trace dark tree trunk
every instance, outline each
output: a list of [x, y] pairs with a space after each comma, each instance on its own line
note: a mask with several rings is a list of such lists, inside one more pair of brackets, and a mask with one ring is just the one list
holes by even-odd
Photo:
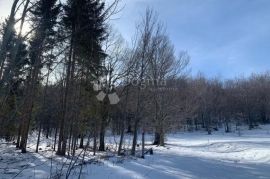
[[57, 141], [56, 143], [57, 139], [58, 128], [58, 126], [55, 130], [54, 140], [53, 151], [55, 151], [56, 145]]
[[40, 140], [41, 130], [42, 127], [41, 122], [39, 126], [38, 137], [36, 147], [36, 153], [38, 153]]
[[80, 137], [80, 143], [79, 148], [82, 149], [84, 148], [84, 136], [82, 134]]
[[28, 134], [29, 129], [30, 125], [32, 110], [32, 99], [30, 99], [30, 101], [31, 107], [29, 107], [29, 111], [25, 114], [23, 123], [24, 123], [22, 127], [22, 133], [21, 142], [20, 146], [21, 150], [22, 153], [26, 153], [27, 144]]
[[95, 156], [96, 155], [97, 145], [97, 131], [96, 127], [97, 128], [95, 123], [94, 137], [93, 146], [94, 144], [93, 149], [93, 155]]
[[228, 133], [230, 132], [230, 128], [228, 120], [225, 120], [225, 132]]
[[195, 122], [195, 129], [197, 132], [198, 128], [198, 122], [197, 117], [194, 122]]
[[99, 151], [105, 151], [105, 127], [102, 125], [101, 127], [99, 139], [99, 145], [100, 143], [99, 147]]
[[161, 125], [159, 130], [158, 128], [156, 132], [155, 131], [155, 136], [154, 140], [153, 145], [157, 145], [164, 146], [165, 144], [165, 136], [163, 131], [163, 127]]
[[133, 140], [132, 145], [131, 155], [135, 156], [136, 152], [137, 141], [137, 137], [138, 133], [137, 135], [138, 129], [138, 124], [139, 122], [137, 118], [134, 126]]
[[155, 132], [155, 135], [153, 145], [160, 145], [160, 134], [157, 132]]
[[125, 129], [123, 124], [121, 130], [119, 145], [118, 148], [118, 156], [122, 155], [121, 154], [123, 142], [124, 137], [124, 133]]
[[127, 133], [132, 133], [132, 127], [129, 123], [128, 125], [127, 129]]
[[[46, 139], [48, 139], [49, 138], [50, 130], [49, 126], [46, 128]], [[49, 124], [48, 124], [49, 125]]]
[[144, 160], [145, 146], [145, 133], [143, 130], [142, 135], [142, 151], [141, 158], [143, 158]]
[[250, 130], [252, 130], [254, 128], [252, 116], [249, 111], [248, 117], [249, 129]]
[[20, 148], [20, 144], [21, 134], [21, 123], [19, 126], [17, 139], [16, 144], [16, 148]]

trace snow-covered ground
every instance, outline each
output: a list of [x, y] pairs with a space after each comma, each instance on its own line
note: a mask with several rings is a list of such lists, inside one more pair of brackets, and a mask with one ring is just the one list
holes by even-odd
[[[115, 157], [102, 159], [101, 154], [99, 154], [99, 159], [93, 159], [90, 152], [86, 154], [88, 161], [94, 161], [90, 164], [83, 166], [81, 178], [90, 179], [101, 179], [105, 178], [112, 179], [126, 179], [131, 178], [142, 179], [146, 178], [153, 179], [185, 178], [190, 179], [234, 179], [254, 179], [258, 178], [263, 179], [270, 179], [270, 126], [263, 126], [262, 128], [249, 131], [247, 130], [241, 132], [241, 136], [236, 133], [232, 133], [214, 132], [213, 135], [207, 135], [206, 132], [183, 133], [171, 134], [167, 136], [167, 143], [166, 147], [154, 147], [154, 155], [147, 155], [145, 159], [141, 159], [127, 158], [123, 159]], [[49, 178], [68, 168], [70, 161], [56, 156], [50, 150], [51, 144], [47, 141], [43, 143], [42, 149], [39, 154], [33, 153], [34, 145], [33, 140], [33, 146], [28, 149], [32, 152], [22, 155], [19, 151], [15, 151], [13, 145], [2, 143], [0, 146], [0, 179], [19, 178]], [[79, 178], [76, 176], [80, 169], [80, 166], [75, 166], [76, 170], [70, 174], [70, 178]], [[67, 161], [65, 166], [60, 161]]]

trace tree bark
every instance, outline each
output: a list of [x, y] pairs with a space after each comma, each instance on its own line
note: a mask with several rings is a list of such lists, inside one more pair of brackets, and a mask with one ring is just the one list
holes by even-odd
[[40, 122], [38, 134], [38, 137], [36, 147], [36, 153], [38, 153], [40, 140], [41, 130], [42, 127], [41, 122]]
[[84, 148], [84, 137], [81, 133], [80, 139], [80, 143], [79, 148], [82, 149]]
[[99, 151], [105, 151], [105, 127], [103, 123], [100, 130], [100, 135], [99, 142], [100, 146], [99, 144]]
[[20, 144], [21, 134], [21, 124], [19, 124], [18, 134], [16, 144], [16, 148], [20, 148]]
[[143, 158], [144, 160], [145, 146], [145, 133], [143, 130], [142, 135], [142, 153], [141, 158]]
[[133, 139], [132, 146], [131, 155], [135, 156], [136, 152], [137, 141], [138, 125], [139, 121], [137, 119], [135, 122], [134, 128]]

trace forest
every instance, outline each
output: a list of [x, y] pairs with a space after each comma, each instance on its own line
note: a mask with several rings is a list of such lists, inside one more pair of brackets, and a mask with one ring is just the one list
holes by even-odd
[[[143, 159], [149, 151], [149, 146], [166, 146], [167, 135], [175, 132], [184, 131], [192, 132], [203, 131], [202, 135], [211, 135], [216, 131], [227, 133], [240, 130], [242, 126], [248, 126], [248, 130], [255, 130], [261, 125], [270, 124], [270, 72], [260, 73], [254, 73], [248, 76], [237, 76], [233, 79], [211, 78], [205, 77], [203, 73], [192, 75], [191, 57], [188, 51], [184, 50], [177, 52], [163, 21], [159, 19], [159, 14], [152, 8], [145, 8], [145, 12], [134, 26], [136, 33], [132, 35], [132, 39], [124, 39], [111, 23], [116, 14], [120, 12], [122, 7], [119, 0], [110, 1], [92, 0], [69, 0], [65, 1], [51, 0], [13, 0], [12, 7], [9, 14], [1, 20], [0, 29], [0, 138], [8, 142], [12, 142], [21, 153], [28, 153], [30, 135], [35, 134], [34, 142], [36, 154], [40, 152], [41, 138], [49, 138], [53, 140], [51, 148], [57, 156], [75, 157], [78, 150], [86, 151], [90, 150], [93, 156], [110, 150], [111, 145], [107, 142], [106, 138], [115, 135], [119, 136], [116, 141], [117, 147], [113, 154], [120, 156], [135, 156]], [[145, 144], [146, 136], [150, 134], [154, 136], [150, 144]], [[127, 135], [131, 137], [131, 144], [127, 145], [125, 139]]]

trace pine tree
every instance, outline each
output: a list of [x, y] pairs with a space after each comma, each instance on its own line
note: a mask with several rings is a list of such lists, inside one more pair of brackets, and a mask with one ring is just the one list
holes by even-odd
[[105, 7], [105, 3], [98, 0], [79, 0], [75, 1], [73, 0], [69, 0], [66, 6], [64, 6], [65, 11], [65, 15], [63, 19], [63, 22], [68, 31], [70, 32], [73, 38], [72, 46], [75, 53], [75, 57], [81, 65], [91, 69], [92, 70], [96, 69], [101, 64], [101, 60], [105, 55], [102, 49], [102, 43], [106, 38], [106, 30], [105, 19], [103, 15], [104, 7]]
[[[9, 60], [10, 59], [10, 55], [7, 56], [8, 61], [9, 61], [8, 66], [11, 70], [11, 74], [8, 79], [6, 79], [5, 83], [2, 84], [2, 90], [5, 95], [5, 105], [3, 105], [1, 109], [1, 114], [5, 116], [3, 116], [5, 123], [0, 126], [4, 129], [0, 131], [5, 131], [5, 129], [10, 130], [5, 136], [10, 137], [15, 136], [17, 128], [19, 111], [18, 106], [20, 106], [22, 95], [23, 83], [25, 79], [25, 68], [28, 63], [29, 62], [27, 57], [28, 53], [27, 48], [26, 50], [27, 45], [20, 38], [19, 43], [21, 44], [19, 50], [18, 48], [17, 54], [14, 60]], [[18, 42], [17, 37], [13, 40], [17, 42]], [[14, 46], [9, 48], [12, 50]], [[13, 44], [15, 43], [10, 43]]]
[[[60, 122], [60, 127], [58, 149], [58, 155], [65, 155], [67, 139], [67, 126], [64, 126], [65, 121], [67, 120], [68, 116], [72, 117], [70, 124], [71, 125], [70, 129], [72, 129], [73, 122], [74, 120], [72, 116], [77, 116], [69, 113], [73, 110], [70, 110], [75, 104], [71, 102], [74, 101], [74, 96], [76, 93], [74, 86], [75, 64], [77, 64], [77, 70], [81, 72], [81, 77], [88, 81], [87, 86], [88, 86], [90, 82], [91, 76], [95, 76], [99, 71], [102, 64], [102, 59], [104, 59], [105, 55], [102, 49], [102, 42], [106, 37], [106, 32], [105, 19], [103, 15], [105, 4], [97, 0], [68, 0], [66, 5], [64, 7], [65, 12], [63, 19], [63, 24], [65, 27], [67, 35], [71, 37], [70, 40], [70, 47], [69, 58], [67, 63], [66, 82], [64, 96], [63, 115]], [[78, 100], [80, 102], [80, 95]]]
[[2, 26], [3, 26], [1, 30], [3, 34], [2, 33], [3, 39], [4, 42], [4, 38], [6, 35], [7, 31], [9, 31], [9, 37], [6, 43], [1, 44], [1, 46], [4, 46], [5, 44], [5, 47], [1, 47], [6, 49], [2, 50], [3, 59], [2, 60], [0, 74], [1, 83], [1, 87], [3, 87], [4, 83], [7, 80], [3, 79], [5, 78], [4, 72], [5, 72], [6, 65], [7, 67], [9, 62], [10, 63], [11, 58], [10, 54], [11, 54], [13, 49], [15, 45], [16, 34], [14, 26], [15, 24], [14, 22], [12, 28], [9, 27], [10, 19], [6, 19]]
[[1, 79], [3, 71], [4, 64], [6, 59], [7, 52], [9, 44], [10, 40], [11, 42], [12, 37], [14, 34], [15, 18], [17, 7], [19, 0], [14, 0], [9, 17], [6, 21], [6, 23], [5, 27], [3, 31], [2, 40], [0, 47], [0, 79]]
[[27, 152], [26, 151], [26, 147], [29, 128], [32, 112], [34, 99], [36, 94], [36, 90], [39, 80], [38, 78], [42, 67], [44, 63], [43, 60], [43, 55], [53, 48], [52, 43], [53, 45], [52, 41], [56, 33], [55, 26], [57, 22], [57, 18], [60, 10], [60, 5], [56, 5], [57, 0], [39, 0], [33, 10], [31, 10], [33, 26], [36, 27], [34, 35], [30, 43], [30, 52], [29, 56], [30, 60], [30, 65], [28, 77], [26, 84], [25, 95], [26, 100], [24, 106], [24, 113], [23, 120], [21, 144], [20, 145], [23, 153]]

